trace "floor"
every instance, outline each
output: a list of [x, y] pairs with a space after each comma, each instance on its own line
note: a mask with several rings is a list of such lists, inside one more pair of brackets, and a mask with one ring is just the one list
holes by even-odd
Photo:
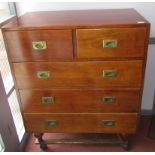
[[[148, 137], [148, 135], [150, 124], [151, 117], [145, 116], [146, 117], [142, 116], [141, 119], [139, 126], [139, 129], [136, 135], [131, 137], [130, 139], [131, 149], [128, 151], [135, 152], [155, 152], [155, 139], [152, 139]], [[89, 144], [50, 144], [45, 152], [119, 152], [126, 151], [119, 145], [113, 145]], [[28, 141], [27, 145], [25, 149], [25, 152], [43, 152], [43, 150], [41, 150], [38, 144], [35, 144], [35, 138], [31, 135]], [[49, 139], [58, 139], [72, 137], [77, 136], [81, 136], [79, 135], [63, 134], [49, 133], [48, 134], [44, 134], [43, 138], [46, 140]]]

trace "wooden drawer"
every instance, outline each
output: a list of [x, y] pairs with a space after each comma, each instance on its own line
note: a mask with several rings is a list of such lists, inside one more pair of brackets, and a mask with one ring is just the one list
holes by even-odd
[[[90, 62], [51, 62], [47, 63], [43, 62], [33, 63], [35, 62], [25, 63], [13, 63], [13, 67], [18, 88], [21, 89], [29, 88], [30, 89], [41, 89], [46, 88], [50, 89], [57, 88], [66, 88], [64, 89], [71, 88], [101, 88], [124, 87], [128, 87], [132, 88], [141, 86], [142, 74], [142, 60], [136, 61], [108, 61], [100, 62], [102, 61]], [[113, 76], [115, 77], [108, 77]]]
[[123, 89], [125, 90], [20, 90], [20, 94], [23, 112], [26, 113], [85, 113], [89, 112], [93, 113], [102, 112], [138, 112], [139, 106], [139, 90], [127, 90]]
[[77, 44], [77, 52], [78, 58], [112, 58], [112, 57], [116, 58], [135, 57], [144, 57], [144, 49], [146, 44], [145, 41], [147, 33], [146, 32], [146, 28], [142, 27], [137, 27], [139, 28], [113, 28], [93, 29], [78, 29], [76, 30]]
[[24, 114], [26, 128], [27, 132], [61, 132], [66, 133], [64, 132], [71, 133], [94, 133], [92, 132], [99, 133], [135, 133], [136, 129], [137, 118], [137, 114], [135, 113], [127, 113], [121, 114], [115, 113], [95, 114], [90, 114], [86, 113], [88, 114]]
[[[70, 30], [34, 30], [32, 31], [8, 31], [4, 33], [6, 38], [9, 53], [11, 61], [15, 62], [30, 61], [44, 61], [56, 59], [73, 59], [72, 31]], [[39, 44], [38, 41], [44, 41]]]

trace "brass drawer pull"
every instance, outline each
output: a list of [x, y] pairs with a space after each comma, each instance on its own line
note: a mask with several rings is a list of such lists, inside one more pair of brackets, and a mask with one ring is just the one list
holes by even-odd
[[51, 126], [57, 126], [58, 125], [58, 121], [56, 120], [46, 120], [46, 125]]
[[117, 123], [113, 120], [102, 120], [102, 126], [115, 126], [116, 124]]
[[103, 70], [103, 77], [108, 77], [106, 78], [111, 77], [116, 77], [118, 73], [117, 72], [116, 70]]
[[34, 50], [43, 50], [47, 49], [47, 45], [46, 41], [34, 41], [36, 42], [32, 42], [32, 46]]
[[38, 71], [37, 73], [37, 77], [40, 79], [45, 79], [50, 78], [51, 74], [51, 72], [49, 71]]
[[118, 44], [117, 40], [103, 40], [103, 48], [116, 48]]
[[112, 104], [116, 102], [116, 97], [114, 96], [105, 96], [102, 98], [103, 102], [103, 103], [110, 104]]
[[42, 103], [45, 104], [54, 104], [54, 97], [42, 97]]

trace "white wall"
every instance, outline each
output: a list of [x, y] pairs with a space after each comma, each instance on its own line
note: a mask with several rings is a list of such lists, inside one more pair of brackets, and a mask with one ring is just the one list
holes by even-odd
[[5, 9], [8, 9], [8, 4], [3, 2], [0, 2], [0, 10], [3, 9], [1, 10]]
[[[72, 10], [91, 9], [99, 9], [118, 8], [134, 8], [148, 20], [151, 24], [151, 32], [150, 36], [153, 37], [155, 37], [155, 22], [154, 13], [153, 13], [155, 9], [155, 3], [148, 3], [144, 2], [138, 3], [130, 2], [132, 3], [112, 2], [88, 2], [90, 3], [82, 2], [73, 2], [75, 3], [67, 2], [50, 2], [42, 3], [22, 2], [18, 2], [17, 5], [18, 14], [21, 15], [27, 12], [40, 11], [44, 11], [63, 10]], [[150, 47], [149, 45], [148, 55], [148, 59], [146, 72], [144, 90], [142, 102], [142, 109], [148, 110], [152, 109], [153, 103], [154, 92], [155, 84], [155, 68], [154, 70], [155, 62], [155, 45], [151, 45]]]
[[0, 21], [3, 17], [4, 19], [4, 15], [5, 17], [9, 15], [10, 15], [10, 13], [8, 3], [0, 2]]

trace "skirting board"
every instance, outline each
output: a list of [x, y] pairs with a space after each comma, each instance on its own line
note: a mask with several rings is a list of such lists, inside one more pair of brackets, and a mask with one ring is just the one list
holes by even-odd
[[154, 110], [148, 110], [142, 109], [141, 111], [141, 115], [144, 116], [151, 116], [155, 114]]
[[23, 152], [27, 143], [29, 139], [30, 134], [29, 133], [25, 133], [21, 142], [19, 146], [19, 148], [18, 152]]

